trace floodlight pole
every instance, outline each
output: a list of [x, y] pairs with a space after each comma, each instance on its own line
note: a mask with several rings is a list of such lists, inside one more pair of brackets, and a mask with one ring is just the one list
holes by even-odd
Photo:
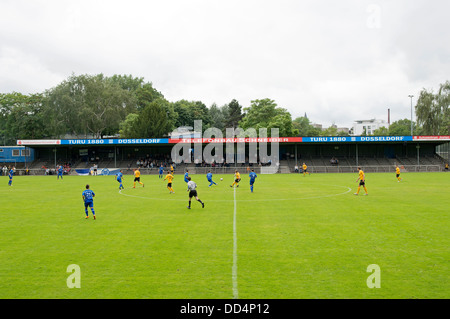
[[410, 96], [411, 104], [411, 136], [413, 136], [413, 118], [412, 103], [412, 98], [415, 96], [411, 95], [408, 95], [409, 98]]

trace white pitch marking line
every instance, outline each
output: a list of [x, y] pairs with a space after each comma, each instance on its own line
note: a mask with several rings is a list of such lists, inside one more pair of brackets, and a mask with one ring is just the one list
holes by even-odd
[[238, 292], [237, 273], [237, 240], [236, 219], [236, 211], [237, 213], [236, 204], [236, 188], [234, 188], [234, 205], [233, 226], [233, 260], [232, 273], [233, 295], [233, 299], [238, 299]]

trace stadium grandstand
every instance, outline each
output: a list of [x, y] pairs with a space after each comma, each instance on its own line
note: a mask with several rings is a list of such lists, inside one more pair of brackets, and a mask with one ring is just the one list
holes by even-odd
[[[175, 138], [109, 139], [38, 140], [18, 140], [16, 147], [1, 147], [0, 166], [8, 166], [15, 165], [19, 175], [24, 174], [27, 168], [29, 174], [36, 175], [53, 174], [56, 166], [63, 165], [66, 174], [81, 175], [91, 174], [95, 166], [99, 175], [109, 175], [121, 168], [125, 174], [131, 174], [134, 168], [141, 167], [141, 174], [157, 174], [161, 163], [167, 170], [172, 164], [176, 172], [182, 173], [186, 168], [193, 174], [203, 174], [210, 170], [214, 173], [232, 174], [236, 168], [243, 170], [253, 168], [258, 173], [294, 173], [300, 171], [303, 163], [307, 164], [309, 173], [337, 173], [354, 172], [358, 166], [362, 166], [366, 172], [390, 172], [397, 165], [409, 172], [417, 172], [442, 171], [449, 161], [448, 152], [449, 136], [359, 136], [357, 137], [285, 137], [272, 140], [248, 138], [242, 139], [211, 139], [193, 138], [185, 139]], [[177, 142], [187, 146], [191, 149], [198, 143], [204, 148], [207, 144], [222, 145], [224, 155], [228, 143], [245, 143], [245, 159], [235, 159], [234, 163], [219, 162], [209, 163], [202, 161], [173, 161], [171, 157], [172, 148]], [[278, 142], [279, 162], [275, 165], [258, 156], [256, 164], [248, 160], [249, 143]], [[268, 166], [276, 167], [276, 171], [268, 170]], [[268, 145], [268, 153], [272, 148]], [[446, 153], [441, 150], [447, 149]]]

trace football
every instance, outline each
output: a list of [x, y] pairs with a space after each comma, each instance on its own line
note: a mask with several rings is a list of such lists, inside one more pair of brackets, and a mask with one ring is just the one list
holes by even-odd
[[220, 178], [221, 181], [223, 181], [223, 178]]

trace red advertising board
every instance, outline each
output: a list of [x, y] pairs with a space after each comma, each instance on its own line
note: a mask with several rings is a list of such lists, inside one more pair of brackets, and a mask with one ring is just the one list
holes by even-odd
[[450, 136], [415, 136], [414, 135], [413, 140], [422, 141], [450, 141]]
[[243, 138], [236, 137], [232, 138], [191, 138], [169, 139], [169, 143], [173, 144], [180, 143], [200, 143], [204, 144], [209, 143], [274, 143], [278, 142], [281, 143], [298, 142], [302, 142], [302, 137], [286, 137], [270, 138], [272, 137], [264, 138], [257, 138], [247, 137]]

